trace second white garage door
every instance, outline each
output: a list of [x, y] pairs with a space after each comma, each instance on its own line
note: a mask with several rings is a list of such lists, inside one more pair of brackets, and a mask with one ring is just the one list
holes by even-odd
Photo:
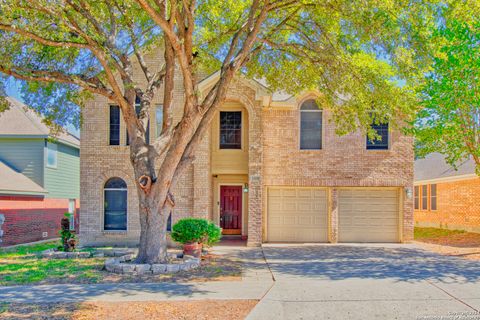
[[399, 222], [398, 191], [394, 189], [346, 189], [344, 190], [339, 190], [338, 200], [339, 220], [338, 228], [339, 242], [399, 242]]
[[322, 189], [300, 188], [295, 187], [289, 188], [278, 188], [270, 187], [268, 190], [268, 211], [267, 240], [271, 242], [327, 242], [327, 199], [326, 190]]

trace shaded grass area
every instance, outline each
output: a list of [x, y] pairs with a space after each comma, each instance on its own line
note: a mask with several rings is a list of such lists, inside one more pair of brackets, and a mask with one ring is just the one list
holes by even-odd
[[461, 230], [450, 230], [446, 229], [434, 228], [414, 227], [414, 239], [417, 240], [431, 239], [434, 238], [450, 236], [460, 234], [466, 233], [465, 231]]
[[[173, 274], [151, 275], [122, 275], [109, 273], [103, 270], [105, 258], [71, 259], [48, 259], [39, 257], [42, 250], [58, 247], [58, 242], [22, 246], [5, 250], [0, 250], [0, 285], [5, 286], [13, 285], [44, 284], [66, 284], [113, 283], [131, 282], [135, 283], [150, 282], [177, 281], [241, 280], [242, 262], [234, 257], [217, 256], [211, 254], [205, 257], [200, 268], [188, 271], [183, 271]], [[85, 251], [94, 251], [94, 248], [90, 248]]]
[[103, 267], [103, 259], [44, 259], [39, 257], [41, 251], [57, 247], [59, 242], [50, 242], [46, 243], [21, 246], [9, 249], [2, 249], [0, 252], [0, 285], [18, 285], [36, 283], [67, 283], [78, 282], [82, 283], [86, 282], [93, 283], [97, 282], [101, 277], [98, 273]]
[[61, 320], [74, 319], [78, 320], [109, 319], [174, 319], [228, 319], [235, 320], [244, 319], [257, 303], [257, 300], [207, 300], [203, 301], [184, 301], [162, 302], [95, 302], [73, 303], [29, 304], [0, 304], [0, 318], [5, 319], [42, 319]]

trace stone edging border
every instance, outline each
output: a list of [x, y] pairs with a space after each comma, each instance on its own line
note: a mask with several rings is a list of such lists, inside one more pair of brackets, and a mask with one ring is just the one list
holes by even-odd
[[83, 258], [83, 259], [92, 257], [90, 252], [72, 252], [54, 251], [50, 249], [49, 249], [42, 252], [41, 255], [42, 258], [55, 259], [68, 259]]
[[[119, 257], [110, 258], [105, 261], [105, 269], [109, 272], [120, 274], [136, 274], [140, 275], [149, 274], [161, 274], [174, 273], [194, 269], [200, 267], [201, 258], [192, 257], [184, 258], [183, 263], [173, 264], [143, 264], [123, 263], [126, 262], [131, 262], [135, 258], [134, 254], [129, 253]], [[176, 254], [168, 254], [172, 258], [178, 258]]]
[[114, 257], [118, 257], [123, 256], [127, 254], [133, 254], [133, 251], [125, 250], [105, 249], [95, 250], [95, 252], [77, 251], [71, 252], [57, 251], [53, 249], [48, 249], [41, 252], [41, 257], [51, 259], [73, 259], [78, 258], [83, 259], [92, 257], [93, 258]]

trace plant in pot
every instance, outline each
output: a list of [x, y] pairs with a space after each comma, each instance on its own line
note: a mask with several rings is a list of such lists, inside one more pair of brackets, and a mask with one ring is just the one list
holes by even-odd
[[205, 219], [197, 218], [183, 218], [173, 225], [171, 236], [173, 240], [182, 244], [183, 246], [183, 251], [185, 255], [201, 256], [201, 253], [203, 244], [210, 246], [219, 241], [220, 240], [221, 230], [219, 227]]
[[76, 244], [77, 241], [76, 236], [70, 229], [70, 216], [71, 214], [67, 212], [61, 220], [61, 229], [59, 233], [61, 237], [61, 246], [58, 248], [66, 252], [70, 252], [75, 250]]

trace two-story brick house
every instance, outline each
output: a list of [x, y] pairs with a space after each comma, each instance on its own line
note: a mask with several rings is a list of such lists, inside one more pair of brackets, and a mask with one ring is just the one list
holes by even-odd
[[[204, 217], [210, 219], [222, 226], [224, 234], [237, 235], [248, 239], [248, 245], [258, 245], [263, 242], [399, 242], [411, 240], [413, 236], [413, 139], [385, 125], [375, 127], [383, 139], [372, 144], [361, 131], [342, 136], [336, 135], [331, 111], [315, 103], [318, 92], [305, 92], [298, 96], [270, 92], [266, 86], [256, 81], [237, 77], [230, 87], [226, 102], [220, 107], [208, 133], [196, 152], [196, 159], [179, 180], [174, 190], [176, 205], [172, 214], [172, 222], [187, 216]], [[133, 171], [129, 161], [126, 129], [118, 108], [105, 98], [98, 96], [83, 109], [81, 168], [81, 207], [80, 236], [83, 244], [138, 244], [140, 230], [137, 199]], [[150, 114], [149, 138], [154, 140], [162, 120], [161, 105], [163, 98], [160, 92], [155, 99], [156, 108]], [[176, 78], [175, 104], [176, 109], [174, 118], [178, 121], [181, 115], [183, 99], [181, 77]], [[202, 94], [218, 80], [218, 72], [199, 80], [199, 89]], [[162, 61], [151, 55], [148, 62], [161, 65]], [[143, 80], [137, 65], [138, 82]]]

